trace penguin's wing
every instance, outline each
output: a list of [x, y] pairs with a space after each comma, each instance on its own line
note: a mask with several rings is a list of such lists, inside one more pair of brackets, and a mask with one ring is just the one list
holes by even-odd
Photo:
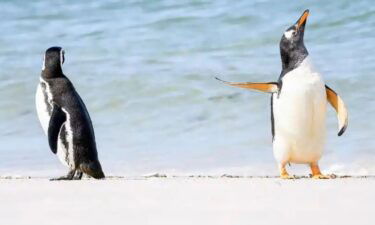
[[338, 136], [341, 136], [345, 131], [348, 125], [348, 114], [347, 110], [343, 101], [337, 93], [331, 89], [331, 88], [326, 85], [325, 84], [327, 97], [328, 102], [332, 105], [332, 107], [336, 110], [339, 124], [339, 129]]
[[48, 132], [48, 140], [51, 151], [55, 154], [56, 154], [57, 150], [57, 145], [59, 133], [61, 127], [64, 123], [66, 120], [66, 115], [63, 111], [61, 107], [56, 104], [53, 104], [53, 109], [49, 123]]
[[228, 85], [232, 86], [246, 89], [250, 89], [262, 92], [270, 93], [274, 93], [278, 92], [278, 83], [276, 82], [257, 83], [251, 82], [230, 82], [224, 81], [216, 77], [214, 77], [218, 80]]

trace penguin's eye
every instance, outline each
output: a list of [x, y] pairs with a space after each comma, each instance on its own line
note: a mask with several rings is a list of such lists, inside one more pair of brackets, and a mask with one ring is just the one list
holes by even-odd
[[292, 35], [295, 36], [296, 35], [296, 31], [292, 31]]

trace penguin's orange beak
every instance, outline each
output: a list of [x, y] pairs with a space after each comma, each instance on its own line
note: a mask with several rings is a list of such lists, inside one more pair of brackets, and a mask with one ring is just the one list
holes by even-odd
[[307, 18], [309, 15], [309, 11], [308, 9], [304, 11], [304, 12], [297, 22], [296, 25], [297, 30], [300, 29], [301, 25], [303, 27], [305, 25]]

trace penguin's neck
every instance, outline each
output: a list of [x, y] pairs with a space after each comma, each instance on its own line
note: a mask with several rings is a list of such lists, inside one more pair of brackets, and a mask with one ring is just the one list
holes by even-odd
[[63, 72], [60, 66], [49, 66], [51, 67], [47, 67], [42, 70], [41, 76], [46, 79], [61, 77], [63, 76]]
[[281, 50], [282, 70], [282, 75], [284, 75], [288, 72], [294, 69], [300, 65], [304, 59], [308, 56], [308, 52], [304, 45], [294, 49], [290, 49], [289, 51], [284, 51], [282, 48]]

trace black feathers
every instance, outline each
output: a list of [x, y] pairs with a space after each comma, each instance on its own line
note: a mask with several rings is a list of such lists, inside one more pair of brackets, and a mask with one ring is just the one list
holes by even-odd
[[48, 78], [61, 77], [63, 74], [61, 66], [63, 64], [64, 60], [64, 52], [62, 48], [60, 47], [52, 47], [48, 49], [47, 49], [44, 56], [44, 63], [43, 67], [42, 74], [41, 74], [43, 78]]
[[65, 122], [66, 120], [66, 115], [58, 105], [54, 104], [52, 114], [49, 122], [48, 133], [48, 140], [51, 151], [55, 154], [57, 153], [57, 145], [60, 129]]
[[49, 121], [47, 133], [50, 147], [53, 153], [61, 152], [63, 160], [66, 162], [73, 172], [69, 176], [65, 176], [64, 179], [73, 179], [72, 174], [78, 173], [77, 179], [82, 178], [81, 171], [95, 178], [104, 178], [104, 174], [101, 167], [98, 157], [93, 126], [88, 112], [84, 103], [70, 81], [63, 73], [61, 66], [64, 61], [64, 51], [59, 47], [52, 47], [46, 50], [45, 56], [44, 67], [42, 73], [42, 82], [41, 86], [43, 93], [44, 101], [47, 106], [47, 110], [51, 116]]
[[[282, 63], [282, 71], [279, 78], [279, 82], [285, 74], [298, 67], [301, 62], [308, 56], [308, 52], [304, 44], [304, 35], [306, 20], [300, 25], [300, 21], [302, 16], [297, 22], [286, 30], [283, 35], [280, 41], [280, 52]], [[305, 14], [306, 10], [304, 13]]]

